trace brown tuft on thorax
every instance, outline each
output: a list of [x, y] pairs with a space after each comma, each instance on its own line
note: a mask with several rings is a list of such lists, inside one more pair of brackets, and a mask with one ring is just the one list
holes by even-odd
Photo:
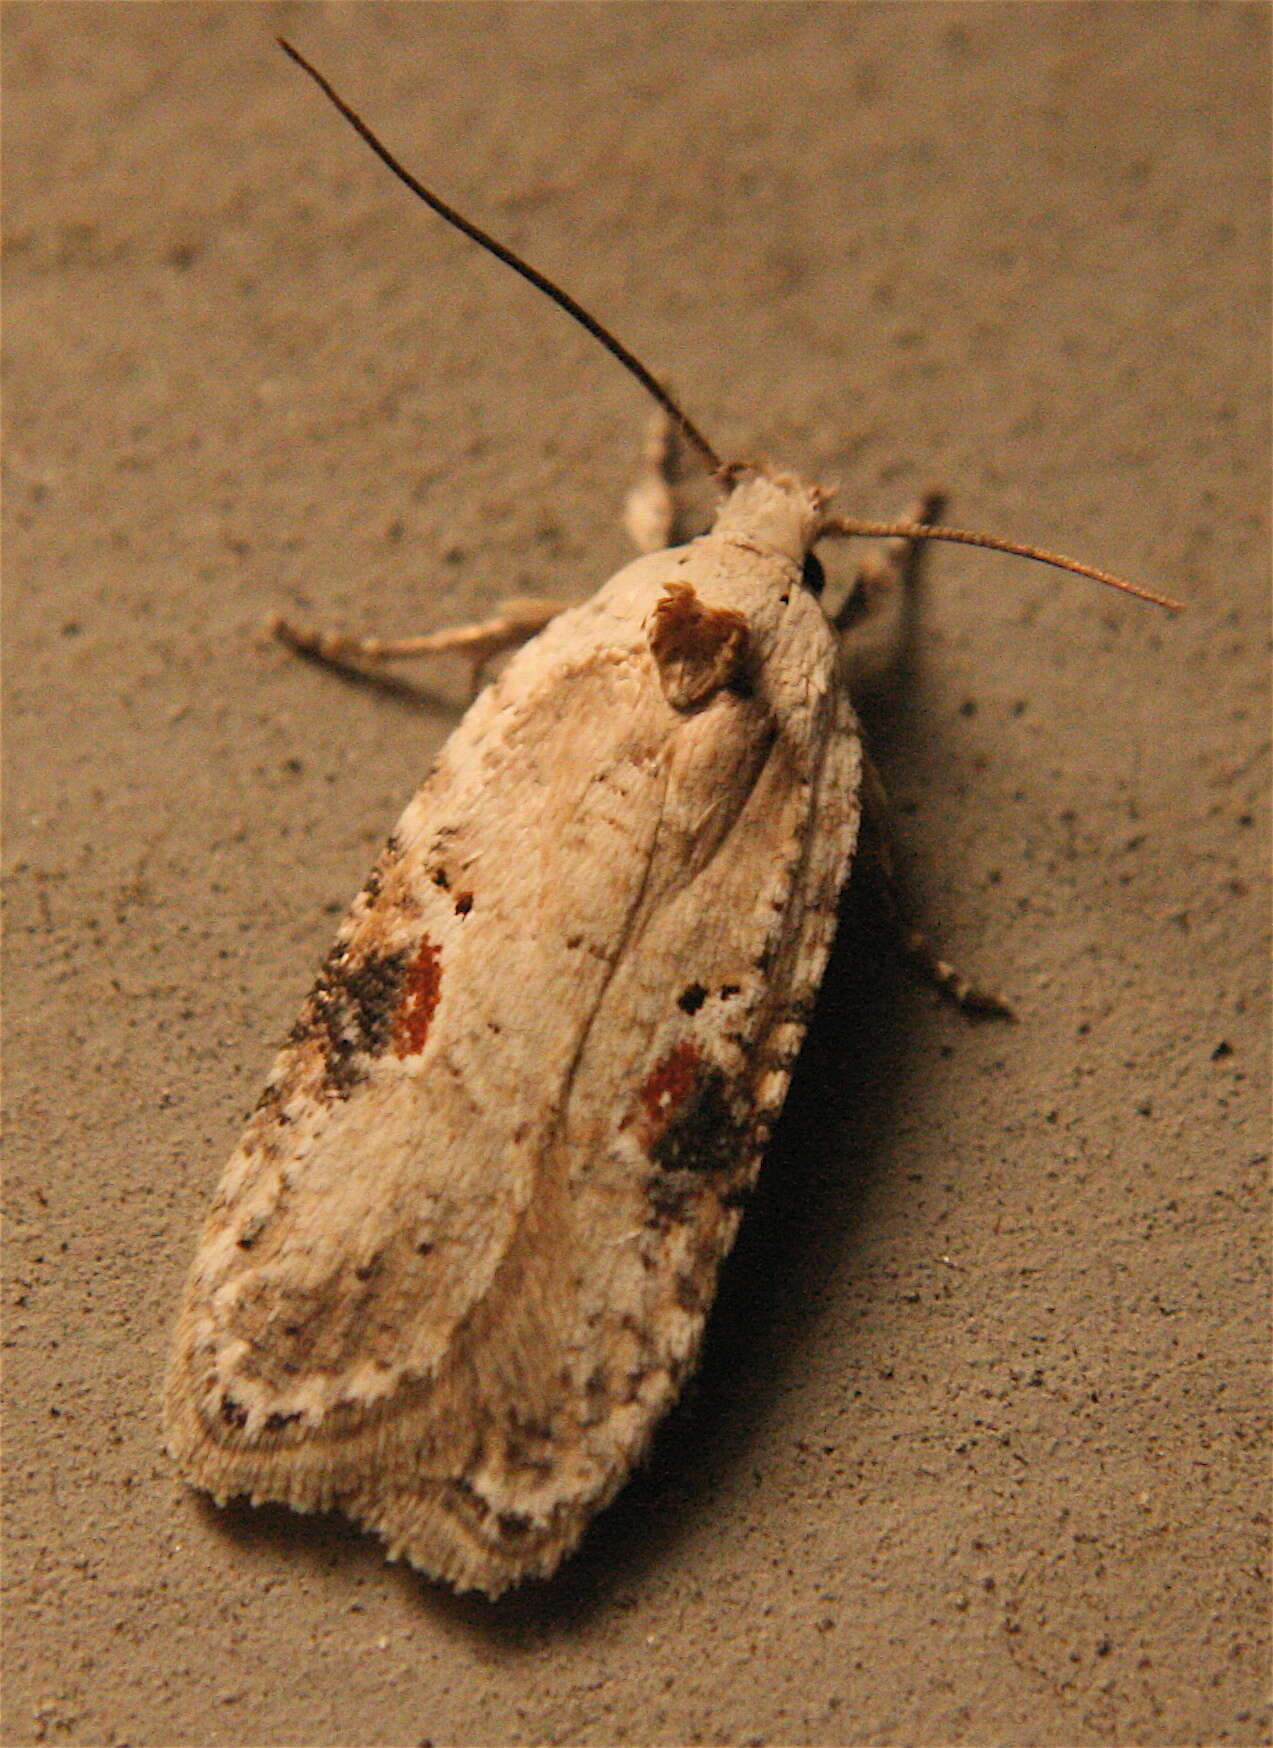
[[689, 582], [671, 581], [654, 612], [649, 633], [649, 646], [657, 664], [665, 697], [674, 708], [684, 710], [699, 706], [720, 690], [728, 687], [741, 688], [746, 681], [749, 656], [749, 633], [746, 618], [736, 610], [704, 606]]

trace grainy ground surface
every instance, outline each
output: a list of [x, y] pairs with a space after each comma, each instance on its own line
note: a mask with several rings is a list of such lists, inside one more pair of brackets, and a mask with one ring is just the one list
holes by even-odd
[[[8, 1239], [5, 1743], [1255, 1743], [1267, 1740], [1264, 1185], [1266, 1156], [1268, 13], [1263, 6], [6, 5], [5, 8]], [[490, 1606], [441, 1594], [336, 1522], [207, 1509], [173, 1482], [159, 1445], [157, 1394], [172, 1309], [210, 1189], [349, 894], [460, 708], [458, 674], [417, 708], [347, 687], [256, 640], [268, 609], [399, 631], [432, 627], [520, 589], [585, 593], [625, 555], [615, 516], [645, 412], [638, 390], [558, 314], [407, 201], [270, 43], [291, 33], [445, 192], [565, 280], [667, 375], [725, 450], [755, 447], [826, 478], [863, 514], [896, 513], [927, 480], [949, 483], [961, 518], [1085, 553], [1187, 598], [1179, 620], [984, 554], [940, 552], [905, 684], [873, 722], [917, 906], [952, 954], [1017, 995], [1021, 1025], [974, 1027], [933, 1002], [861, 923], [836, 962], [779, 1141], [726, 1283], [699, 1383], [638, 1476], [557, 1581]]]

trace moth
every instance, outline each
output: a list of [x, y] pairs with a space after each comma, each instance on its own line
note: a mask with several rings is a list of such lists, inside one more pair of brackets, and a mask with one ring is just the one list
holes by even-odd
[[[780, 1110], [826, 961], [872, 780], [846, 678], [880, 601], [894, 596], [921, 542], [947, 537], [1029, 554], [1117, 584], [1089, 566], [933, 523], [931, 504], [911, 523], [873, 525], [833, 515], [819, 486], [767, 466], [726, 465], [650, 374], [571, 298], [420, 186], [296, 49], [283, 44], [401, 181], [581, 320], [650, 390], [664, 411], [630, 520], [649, 549], [576, 608], [524, 602], [487, 625], [392, 644], [282, 633], [320, 655], [380, 658], [460, 647], [478, 659], [536, 633], [473, 704], [402, 816], [346, 919], [220, 1183], [187, 1282], [165, 1387], [167, 1445], [185, 1479], [216, 1496], [344, 1512], [425, 1573], [493, 1597], [524, 1578], [551, 1574], [638, 1461], [695, 1362], [720, 1269]], [[722, 491], [709, 533], [673, 547], [669, 451], [675, 435], [699, 452]], [[893, 542], [837, 617], [823, 610], [819, 541], [874, 532]], [[979, 996], [936, 960], [934, 975], [969, 1005]]]

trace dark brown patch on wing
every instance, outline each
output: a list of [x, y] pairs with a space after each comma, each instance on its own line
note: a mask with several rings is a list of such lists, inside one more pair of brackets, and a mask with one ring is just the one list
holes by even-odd
[[345, 1098], [366, 1075], [368, 1065], [387, 1048], [404, 976], [407, 972], [405, 952], [356, 956], [347, 945], [337, 943], [329, 954], [288, 1042], [298, 1045], [316, 1039], [324, 1054], [324, 1087], [338, 1098]]
[[364, 913], [374, 910], [381, 895], [387, 878], [397, 872], [402, 853], [402, 847], [396, 835], [392, 833], [388, 836], [380, 854], [354, 904], [354, 913]]
[[441, 991], [441, 955], [439, 949], [426, 934], [422, 939], [406, 973], [401, 1003], [393, 1018], [393, 1045], [395, 1053], [400, 1057], [416, 1053], [424, 1048], [432, 1018], [439, 1002]]
[[736, 1086], [718, 1065], [705, 1061], [697, 1045], [685, 1040], [662, 1057], [640, 1089], [638, 1134], [654, 1169], [647, 1189], [655, 1223], [683, 1220], [690, 1206], [708, 1192], [727, 1205], [746, 1191], [761, 1135], [747, 1089]]
[[700, 1066], [689, 1094], [680, 1102], [650, 1149], [650, 1157], [662, 1170], [728, 1174], [751, 1147], [751, 1104], [733, 1095], [726, 1074], [717, 1066], [708, 1064]]
[[714, 693], [726, 687], [742, 688], [746, 684], [750, 640], [746, 617], [733, 609], [709, 608], [701, 602], [690, 583], [671, 581], [654, 612], [648, 640], [656, 663], [665, 697], [675, 709], [690, 709], [707, 701]]

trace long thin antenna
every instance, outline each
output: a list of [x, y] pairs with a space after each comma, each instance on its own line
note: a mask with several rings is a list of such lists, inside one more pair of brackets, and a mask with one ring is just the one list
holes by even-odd
[[698, 451], [713, 474], [720, 472], [722, 463], [712, 446], [647, 368], [628, 349], [568, 293], [429, 190], [404, 167], [324, 77], [290, 42], [280, 36], [276, 40], [285, 53], [311, 77], [328, 99], [394, 175], [437, 214], [543, 292], [604, 346], [639, 382], [672, 419], [689, 444]]
[[826, 518], [820, 526], [819, 537], [832, 536], [934, 540], [969, 545], [1025, 558], [1091, 579], [1173, 612], [1183, 611], [1183, 604], [1111, 573], [1066, 556], [1025, 544], [981, 533], [946, 526], [917, 523], [888, 523], [835, 516]]
[[[560, 307], [601, 344], [638, 381], [670, 417], [689, 444], [697, 450], [717, 480], [727, 484], [728, 472], [712, 446], [651, 372], [622, 343], [566, 291], [434, 194], [406, 169], [327, 80], [290, 42], [280, 36], [276, 40], [285, 53], [306, 72], [337, 110], [396, 177], [440, 217], [512, 269]], [[936, 525], [880, 522], [829, 516], [820, 525], [819, 536], [859, 536], [954, 542], [1023, 557], [1091, 579], [1174, 612], [1182, 610], [1182, 604], [1096, 567], [1029, 545], [971, 531]]]

